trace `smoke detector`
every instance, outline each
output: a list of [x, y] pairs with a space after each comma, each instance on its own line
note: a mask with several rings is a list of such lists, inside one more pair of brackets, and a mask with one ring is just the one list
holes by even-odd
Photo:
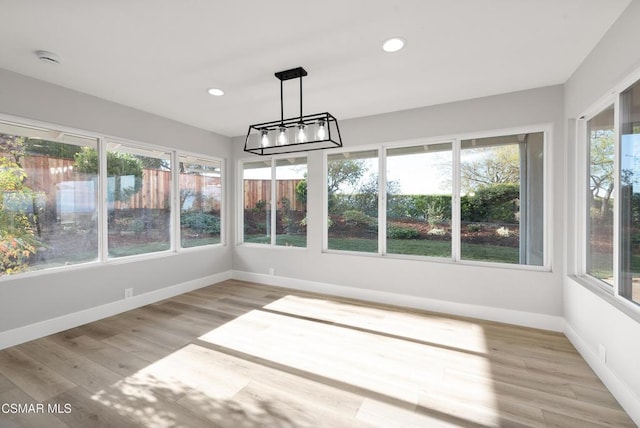
[[60, 57], [56, 54], [55, 53], [43, 50], [39, 50], [35, 52], [39, 59], [44, 62], [54, 64], [59, 64], [60, 62]]

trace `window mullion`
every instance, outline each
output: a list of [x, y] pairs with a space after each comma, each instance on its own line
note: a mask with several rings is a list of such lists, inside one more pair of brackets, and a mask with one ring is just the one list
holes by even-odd
[[452, 251], [451, 256], [453, 261], [460, 261], [461, 257], [461, 224], [460, 171], [460, 156], [461, 144], [459, 139], [455, 139], [453, 142], [452, 151], [452, 196], [451, 201], [452, 205], [451, 220], [452, 235], [451, 246]]
[[99, 224], [98, 242], [99, 248], [99, 260], [103, 263], [107, 261], [109, 255], [108, 250], [108, 215], [107, 166], [107, 145], [104, 138], [99, 138], [98, 143], [98, 172], [99, 212], [98, 220]]
[[382, 255], [386, 254], [386, 218], [387, 190], [386, 154], [385, 148], [380, 148], [378, 154], [378, 166], [379, 170], [378, 179], [378, 255]]
[[276, 218], [277, 203], [276, 196], [277, 198], [276, 183], [276, 163], [275, 159], [271, 159], [271, 192], [270, 216], [271, 214], [270, 221], [271, 232], [270, 237], [270, 245], [275, 246], [277, 242], [276, 240], [277, 216]]
[[620, 129], [621, 124], [620, 117], [621, 112], [620, 105], [620, 95], [614, 100], [614, 165], [613, 174], [614, 190], [613, 219], [613, 279], [613, 290], [615, 296], [619, 296], [621, 276], [620, 249], [620, 229], [621, 223], [620, 218], [622, 198], [620, 175], [620, 168], [621, 142], [620, 138], [621, 134]]
[[227, 245], [227, 235], [226, 231], [227, 223], [227, 202], [226, 198], [227, 190], [226, 188], [227, 184], [226, 172], [227, 174], [226, 165], [227, 160], [221, 160], [220, 163], [220, 244], [224, 246]]
[[182, 239], [181, 234], [181, 217], [180, 194], [179, 172], [178, 163], [178, 157], [176, 151], [171, 151], [170, 157], [171, 175], [172, 183], [170, 187], [172, 193], [170, 211], [171, 211], [170, 222], [170, 247], [171, 251], [179, 251], [182, 247], [181, 243]]
[[580, 143], [575, 145], [576, 149], [576, 162], [575, 167], [578, 178], [575, 188], [575, 193], [577, 196], [575, 212], [578, 225], [575, 232], [576, 242], [581, 243], [575, 262], [573, 267], [574, 271], [582, 275], [588, 274], [587, 249], [589, 242], [588, 230], [589, 204], [589, 198], [586, 196], [589, 191], [589, 182], [590, 154], [588, 148], [587, 121], [582, 117], [576, 121], [576, 140]]
[[[326, 152], [323, 155], [322, 176], [322, 180], [323, 210], [322, 223], [323, 221], [322, 229], [323, 233], [322, 242], [322, 248], [323, 252], [327, 251], [328, 249], [329, 217], [328, 208], [329, 203], [328, 198], [329, 194], [328, 189], [328, 156]], [[308, 198], [309, 189], [307, 191], [307, 202]]]

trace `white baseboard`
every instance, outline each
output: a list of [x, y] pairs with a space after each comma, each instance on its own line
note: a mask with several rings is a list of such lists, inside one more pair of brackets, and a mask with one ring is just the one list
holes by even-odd
[[640, 398], [609, 368], [577, 333], [566, 321], [563, 332], [587, 363], [593, 370], [635, 423], [640, 427]]
[[563, 317], [491, 307], [452, 302], [380, 291], [331, 284], [270, 275], [253, 273], [233, 270], [233, 278], [235, 279], [300, 290], [327, 294], [368, 301], [449, 314], [536, 328], [559, 332], [563, 332], [564, 322]]
[[6, 331], [0, 333], [0, 350], [12, 346], [72, 328], [130, 310], [165, 299], [194, 290], [232, 278], [232, 271], [227, 271], [211, 275], [160, 289], [155, 291], [134, 296], [130, 298], [116, 301], [91, 308]]

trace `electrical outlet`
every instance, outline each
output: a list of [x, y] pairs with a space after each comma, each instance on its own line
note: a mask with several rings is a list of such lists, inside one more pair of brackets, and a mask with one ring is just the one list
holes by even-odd
[[275, 268], [271, 267], [269, 269], [269, 275], [274, 276], [275, 274]]
[[125, 299], [127, 299], [133, 297], [133, 288], [129, 288], [125, 289]]
[[600, 360], [604, 363], [606, 363], [606, 348], [604, 345], [600, 344], [599, 343], [598, 350]]

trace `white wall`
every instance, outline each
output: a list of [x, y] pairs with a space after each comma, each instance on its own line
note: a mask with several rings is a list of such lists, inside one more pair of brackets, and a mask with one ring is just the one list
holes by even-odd
[[[546, 272], [509, 268], [482, 267], [447, 263], [322, 253], [323, 210], [322, 152], [311, 152], [309, 156], [308, 179], [308, 249], [279, 248], [274, 249], [245, 245], [234, 246], [233, 271], [267, 274], [272, 266], [277, 276], [309, 281], [308, 286], [322, 290], [324, 284], [344, 287], [330, 290], [358, 297], [375, 299], [388, 293], [405, 296], [401, 303], [434, 309], [444, 309], [462, 314], [557, 329], [562, 311], [562, 235], [564, 192], [562, 186], [550, 186], [553, 192], [551, 199], [555, 210], [549, 215], [554, 224], [550, 232], [553, 271]], [[372, 144], [504, 129], [543, 124], [552, 124], [551, 146], [546, 154], [552, 161], [552, 175], [562, 177], [564, 161], [563, 89], [560, 85], [544, 88], [356, 119], [340, 121], [344, 146], [350, 148]], [[233, 139], [234, 158], [238, 159], [247, 157], [242, 151], [243, 137]]]
[[[50, 271], [46, 274], [5, 277], [0, 281], [0, 340], [0, 345], [12, 343], [11, 331], [19, 335], [21, 329], [39, 322], [123, 300], [124, 288], [134, 288], [134, 295], [156, 292], [178, 284], [210, 277], [230, 270], [232, 254], [228, 247], [201, 249], [141, 261], [84, 267], [73, 267], [69, 270]], [[46, 122], [133, 140], [165, 146], [228, 159], [230, 155], [229, 139], [209, 132], [70, 90], [0, 69], [0, 113]]]
[[[579, 250], [575, 239], [576, 233], [574, 221], [577, 203], [575, 198], [567, 198], [567, 258], [568, 274], [564, 279], [564, 315], [567, 325], [567, 334], [586, 359], [636, 422], [640, 423], [640, 323], [619, 309], [608, 299], [587, 288], [574, 275], [575, 259]], [[640, 68], [640, 52], [637, 48], [637, 42], [640, 38], [640, 0], [634, 0], [565, 85], [565, 116], [569, 125], [567, 129], [571, 131], [572, 123], [594, 104], [622, 82], [630, 74]], [[567, 166], [569, 195], [574, 195], [581, 190], [576, 174], [576, 146], [585, 142], [577, 141], [573, 132], [568, 132], [568, 161]], [[606, 364], [598, 357], [600, 344], [606, 348]]]

